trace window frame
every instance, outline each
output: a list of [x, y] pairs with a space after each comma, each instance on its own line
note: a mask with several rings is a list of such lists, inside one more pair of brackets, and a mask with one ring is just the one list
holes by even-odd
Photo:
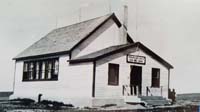
[[[119, 84], [119, 73], [120, 65], [118, 64], [113, 63], [109, 63], [108, 66], [108, 85], [111, 86], [118, 86]], [[113, 67], [115, 71], [117, 68], [117, 72], [114, 72], [117, 74], [113, 75], [111, 73], [111, 67]], [[110, 77], [113, 76], [117, 78], [113, 79]], [[111, 80], [117, 80], [115, 81], [111, 82], [113, 81]]]
[[[161, 71], [160, 68], [152, 68], [151, 75], [151, 87], [154, 88], [160, 88], [160, 75]], [[153, 76], [156, 74], [156, 77]], [[156, 73], [153, 72], [156, 71]]]
[[[58, 80], [59, 72], [59, 58], [49, 58], [45, 59], [35, 60], [24, 61], [23, 64], [23, 68], [22, 79], [23, 83], [25, 80], [26, 82], [33, 81], [56, 81]], [[48, 75], [49, 72], [47, 72], [46, 68], [46, 64], [47, 62], [51, 62], [51, 67], [50, 72], [51, 78], [45, 77], [46, 71]], [[33, 71], [32, 69], [30, 72], [29, 67], [32, 62], [33, 64]], [[52, 74], [55, 73], [56, 70], [57, 72], [57, 74]], [[29, 73], [33, 73], [32, 76], [30, 76], [31, 74]], [[55, 67], [53, 70], [53, 66]], [[55, 75], [56, 75], [58, 76], [55, 77]], [[36, 68], [38, 67], [39, 69]], [[47, 70], [49, 71], [49, 69]], [[53, 77], [54, 76], [54, 79]], [[33, 78], [30, 78], [31, 77]]]

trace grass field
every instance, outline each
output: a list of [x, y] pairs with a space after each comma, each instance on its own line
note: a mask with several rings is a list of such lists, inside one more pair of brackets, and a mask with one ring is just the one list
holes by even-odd
[[0, 112], [200, 112], [199, 110], [200, 94], [184, 94], [180, 95], [177, 95], [177, 102], [176, 104], [171, 106], [154, 107], [149, 108], [143, 107], [140, 105], [129, 105], [122, 108], [123, 107], [118, 107], [115, 105], [111, 105], [98, 108], [88, 108], [90, 107], [81, 108], [73, 107], [73, 105], [69, 104], [65, 104], [61, 102], [51, 101], [46, 100], [39, 103], [36, 102], [30, 99], [17, 99], [8, 101], [0, 102]]

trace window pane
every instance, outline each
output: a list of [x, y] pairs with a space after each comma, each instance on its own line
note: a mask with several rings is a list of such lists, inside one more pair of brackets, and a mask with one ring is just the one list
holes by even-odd
[[23, 70], [23, 80], [28, 80], [28, 63], [24, 63]]
[[52, 79], [58, 79], [58, 68], [59, 70], [58, 65], [59, 65], [58, 60], [54, 60], [52, 70]]
[[152, 87], [160, 87], [160, 69], [156, 68], [152, 68]]
[[55, 62], [55, 66], [54, 70], [55, 68], [54, 74], [57, 75], [58, 75], [59, 67], [59, 63], [57, 59]]
[[24, 62], [23, 71], [23, 80], [44, 80], [48, 79], [49, 80], [53, 80], [57, 79], [58, 75], [59, 64], [58, 59], [50, 59], [46, 60], [40, 60], [36, 61]]
[[52, 69], [52, 61], [49, 61], [48, 64], [48, 79], [51, 79], [51, 75], [52, 71], [51, 73]]
[[39, 78], [37, 79], [42, 79], [42, 61], [40, 61], [39, 64]]
[[45, 79], [45, 62], [43, 60], [42, 65], [42, 79]]
[[109, 69], [108, 80], [108, 84], [111, 85], [118, 85], [118, 84], [119, 80], [118, 82], [119, 78], [118, 80], [119, 76], [119, 65], [117, 64], [109, 64], [109, 68], [107, 69]]
[[29, 65], [29, 71], [28, 69], [29, 73], [29, 80], [32, 80], [33, 78], [33, 70], [34, 66], [32, 61]]
[[45, 64], [45, 78], [43, 79], [48, 79], [48, 61], [46, 61]]
[[27, 72], [28, 70], [28, 63], [24, 63], [24, 69], [23, 67], [24, 72]]

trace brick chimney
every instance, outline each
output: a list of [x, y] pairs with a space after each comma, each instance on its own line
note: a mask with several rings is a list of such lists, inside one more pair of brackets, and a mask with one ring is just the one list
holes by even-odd
[[127, 35], [128, 21], [128, 7], [129, 6], [125, 5], [123, 7], [123, 14], [122, 25], [120, 29], [119, 40], [120, 42], [118, 43], [123, 44], [127, 44], [128, 43], [127, 40]]

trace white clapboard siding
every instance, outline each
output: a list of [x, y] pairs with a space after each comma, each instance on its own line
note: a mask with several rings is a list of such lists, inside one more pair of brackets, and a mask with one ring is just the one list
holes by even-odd
[[99, 50], [112, 46], [121, 44], [119, 40], [119, 29], [115, 22], [114, 23], [113, 19], [111, 19], [109, 20], [90, 36], [90, 38], [89, 38], [82, 43], [73, 50], [72, 54], [72, 58], [82, 56]]
[[66, 103], [71, 103], [75, 105], [89, 105], [91, 99], [92, 93], [92, 87], [93, 67], [93, 63], [86, 63], [82, 64], [70, 65], [67, 61], [70, 57], [66, 55], [67, 56], [61, 56], [59, 59], [59, 72], [58, 81], [28, 81], [24, 82], [22, 81], [23, 69], [23, 61], [17, 61], [16, 63], [15, 82], [14, 95], [12, 95], [12, 98], [19, 98], [17, 97], [24, 98], [31, 98], [37, 100], [38, 94], [43, 94], [42, 99], [47, 99], [52, 100], [63, 101]]
[[[160, 68], [160, 86], [164, 87], [163, 88], [163, 92], [162, 93], [163, 97], [168, 97], [168, 69], [161, 64], [157, 61], [153, 59], [142, 51], [133, 53], [130, 54], [144, 56], [146, 57], [146, 64], [144, 65], [137, 64], [127, 63], [126, 59], [126, 55], [110, 60], [107, 58], [112, 58], [112, 56], [107, 57], [104, 59], [97, 61], [96, 72], [96, 83], [95, 88], [96, 86], [95, 92], [96, 98], [114, 98], [112, 97], [121, 98], [122, 96], [122, 86], [125, 85], [129, 85], [130, 83], [130, 65], [135, 65], [142, 66], [142, 95], [146, 96], [146, 89], [147, 85], [149, 88], [151, 85], [151, 72], [152, 68]], [[108, 83], [108, 63], [115, 63], [120, 65], [119, 76], [119, 86], [109, 86]], [[160, 90], [159, 93], [152, 93], [156, 95], [160, 94]]]

